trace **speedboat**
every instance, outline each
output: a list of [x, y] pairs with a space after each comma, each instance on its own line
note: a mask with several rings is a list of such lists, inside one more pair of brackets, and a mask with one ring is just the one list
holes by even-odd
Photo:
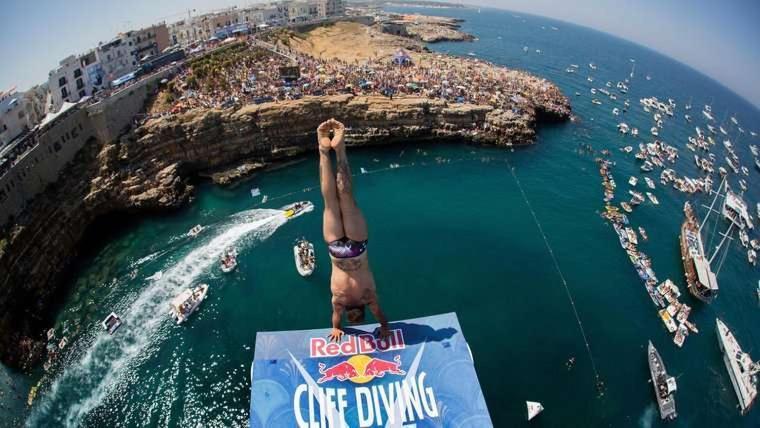
[[227, 273], [231, 272], [235, 269], [237, 265], [237, 261], [236, 259], [237, 255], [237, 251], [233, 248], [228, 248], [223, 255], [220, 263], [222, 272]]
[[628, 183], [632, 186], [636, 186], [638, 181], [637, 177], [633, 176], [630, 176]]
[[659, 202], [655, 196], [650, 192], [646, 192], [646, 195], [649, 199], [654, 205], [659, 205]]
[[740, 241], [742, 246], [746, 248], [748, 247], [749, 243], [749, 238], [747, 233], [745, 229], [740, 229], [739, 234]]
[[282, 207], [281, 210], [283, 211], [286, 218], [291, 219], [314, 210], [314, 205], [309, 201], [300, 201]]
[[757, 254], [755, 250], [753, 249], [749, 249], [748, 252], [748, 261], [752, 266], [756, 265], [757, 258]]
[[207, 296], [208, 288], [208, 284], [201, 284], [193, 289], [187, 289], [174, 298], [170, 303], [170, 315], [180, 324], [186, 321], [190, 315], [196, 311], [198, 307]]
[[203, 230], [203, 226], [202, 226], [199, 224], [197, 224], [197, 225], [190, 229], [189, 233], [188, 231], [188, 236], [191, 237], [195, 237]]
[[304, 239], [299, 239], [293, 247], [294, 258], [297, 271], [303, 277], [307, 277], [311, 275], [315, 269], [316, 263], [314, 248], [313, 244]]
[[109, 334], [113, 334], [122, 324], [121, 318], [112, 311], [102, 322], [103, 327]]
[[257, 197], [261, 195], [261, 192], [259, 188], [252, 188], [250, 191], [251, 195], [253, 198]]

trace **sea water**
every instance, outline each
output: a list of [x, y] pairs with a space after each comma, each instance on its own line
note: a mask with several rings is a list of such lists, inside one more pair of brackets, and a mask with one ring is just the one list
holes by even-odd
[[[538, 421], [547, 426], [661, 426], [645, 357], [647, 340], [653, 340], [678, 383], [676, 427], [759, 426], [758, 409], [742, 417], [715, 338], [715, 317], [721, 317], [755, 359], [760, 359], [760, 309], [754, 291], [759, 275], [737, 243], [732, 244], [720, 272], [720, 295], [710, 306], [695, 300], [686, 292], [678, 246], [683, 201], [690, 199], [698, 207], [710, 200], [705, 196], [686, 196], [657, 183], [658, 207], [646, 202], [629, 216], [633, 225], [646, 227], [650, 240], [639, 247], [651, 256], [659, 279], [670, 278], [679, 285], [700, 333], [690, 335], [680, 350], [672, 342], [610, 225], [598, 215], [603, 207], [601, 180], [593, 157], [583, 147], [612, 150], [618, 200], [627, 199], [627, 176], [640, 174], [634, 158], [618, 149], [652, 139], [646, 134], [653, 121], [637, 102], [643, 97], [673, 98], [678, 104], [675, 117], [666, 119], [660, 138], [681, 150], [675, 169], [681, 175], [698, 176], [686, 140], [696, 125], [705, 129], [700, 107], [709, 102], [719, 123], [734, 113], [747, 134], [725, 121], [743, 164], [753, 168], [748, 146], [760, 142], [748, 134], [760, 127], [760, 112], [737, 95], [690, 68], [635, 44], [567, 23], [497, 10], [434, 10], [438, 14], [465, 18], [463, 30], [477, 35], [478, 42], [432, 44], [434, 50], [461, 55], [473, 52], [477, 57], [535, 73], [556, 82], [571, 99], [577, 122], [540, 127], [536, 145], [518, 150], [432, 143], [349, 150], [357, 202], [367, 217], [370, 236], [369, 255], [383, 309], [392, 320], [456, 311], [470, 345], [491, 416], [496, 426], [525, 426], [525, 400], [541, 401], [546, 409]], [[177, 213], [139, 219], [115, 217], [96, 224], [66, 286], [68, 291], [56, 315], [57, 338], [65, 333], [70, 342], [61, 359], [44, 378], [33, 408], [24, 408], [28, 389], [43, 377], [42, 369], [29, 376], [1, 369], [3, 403], [0, 424], [39, 426], [247, 426], [250, 365], [256, 331], [325, 327], [330, 322], [329, 261], [322, 238], [316, 155], [292, 166], [260, 175], [233, 189], [201, 184], [195, 201]], [[178, 291], [202, 282], [210, 284], [208, 298], [188, 323], [178, 326], [168, 316], [168, 302]], [[307, 280], [297, 275], [291, 254], [294, 240], [303, 236], [316, 244], [317, 271]], [[593, 75], [596, 88], [628, 78], [633, 62], [637, 65], [627, 93], [614, 102], [597, 93], [604, 105], [593, 106], [586, 76]], [[287, 222], [277, 208], [299, 200], [312, 200], [317, 210]], [[222, 274], [216, 260], [231, 245], [239, 251], [239, 266], [233, 274]], [[125, 324], [111, 337], [99, 324], [111, 310], [120, 314]], [[745, 199], [752, 208], [760, 199], [758, 172], [752, 169]], [[641, 130], [638, 140], [619, 135], [614, 127], [621, 120]], [[692, 98], [694, 124], [685, 123], [683, 105]], [[628, 97], [630, 110], [615, 118], [610, 111]], [[207, 226], [196, 239], [185, 235], [196, 224]], [[704, 232], [708, 241], [724, 223], [710, 224]], [[259, 187], [269, 200], [251, 197], [250, 187]], [[719, 139], [713, 151], [722, 160], [723, 152]], [[572, 64], [580, 65], [577, 74], [563, 71]], [[596, 388], [596, 373], [603, 382], [603, 394]], [[569, 370], [565, 363], [573, 356], [576, 362]], [[402, 9], [429, 14], [429, 9]]]

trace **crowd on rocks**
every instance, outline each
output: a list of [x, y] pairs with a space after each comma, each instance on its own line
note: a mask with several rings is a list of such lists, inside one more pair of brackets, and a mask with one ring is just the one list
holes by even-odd
[[[458, 58], [439, 55], [424, 55], [418, 63], [402, 50], [391, 59], [380, 59], [357, 63], [348, 63], [337, 59], [325, 60], [290, 51], [285, 56], [248, 43], [247, 50], [230, 53], [235, 59], [219, 59], [220, 66], [213, 67], [213, 78], [204, 73], [198, 74], [192, 64], [179, 75], [174, 85], [181, 95], [170, 111], [179, 112], [199, 107], [212, 108], [226, 108], [244, 104], [291, 100], [306, 96], [333, 95], [343, 93], [386, 96], [413, 95], [459, 103], [486, 104], [517, 112], [538, 107], [560, 116], [569, 116], [570, 108], [567, 100], [555, 86], [545, 80], [520, 71], [506, 69], [475, 58]], [[282, 71], [295, 69], [299, 72], [284, 76]]]

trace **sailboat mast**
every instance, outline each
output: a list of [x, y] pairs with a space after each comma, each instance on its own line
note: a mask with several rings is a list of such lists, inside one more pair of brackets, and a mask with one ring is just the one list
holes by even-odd
[[[728, 229], [726, 231], [723, 235], [723, 238], [718, 245], [715, 250], [712, 256], [710, 257], [709, 262], [711, 264], [715, 257], [719, 252], [720, 250], [727, 238], [729, 238], [731, 231], [735, 223], [731, 222]], [[720, 270], [721, 265], [722, 267], [722, 261], [721, 264], [718, 269], [718, 273]]]
[[723, 177], [723, 179], [717, 191], [716, 190], [716, 195], [709, 208], [709, 210], [707, 214], [703, 220], [702, 223], [699, 228], [699, 232], [701, 233], [701, 231], [707, 221], [709, 214], [713, 212], [713, 208], [715, 203], [720, 195], [721, 191], [722, 188], [726, 180], [726, 177]]

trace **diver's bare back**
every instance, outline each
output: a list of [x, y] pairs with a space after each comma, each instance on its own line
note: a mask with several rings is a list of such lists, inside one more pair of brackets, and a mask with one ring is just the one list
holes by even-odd
[[333, 268], [331, 278], [331, 290], [333, 297], [333, 303], [337, 303], [345, 307], [368, 305], [372, 303], [376, 300], [376, 291], [374, 278], [369, 267], [367, 254], [366, 252], [357, 257], [349, 259], [340, 259], [331, 257]]

